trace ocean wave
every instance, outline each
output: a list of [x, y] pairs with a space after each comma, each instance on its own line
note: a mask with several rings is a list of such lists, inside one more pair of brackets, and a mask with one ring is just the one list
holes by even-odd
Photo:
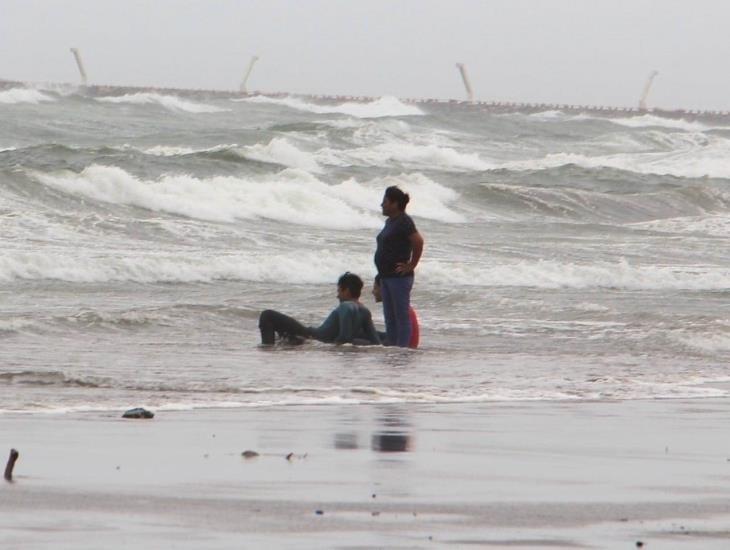
[[114, 251], [104, 255], [88, 251], [68, 252], [6, 252], [0, 259], [0, 281], [29, 280], [55, 280], [77, 283], [129, 282], [144, 283], [208, 283], [219, 280], [227, 280], [306, 284], [319, 284], [330, 283], [346, 270], [366, 272], [372, 264], [372, 258], [370, 254], [356, 257], [346, 251], [315, 250], [296, 253], [269, 253], [252, 260], [251, 253], [206, 254], [203, 250], [187, 254], [171, 252]]
[[52, 102], [57, 101], [53, 97], [34, 89], [24, 88], [11, 88], [11, 89], [0, 91], [0, 104], [22, 104], [20, 103], [36, 104], [44, 102]]
[[[133, 282], [144, 283], [207, 283], [222, 280], [308, 284], [328, 284], [346, 270], [365, 273], [372, 271], [372, 253], [317, 249], [293, 254], [289, 252], [272, 252], [253, 261], [250, 253], [206, 254], [201, 251], [189, 252], [147, 252], [113, 251], [103, 255], [89, 252], [6, 252], [0, 259], [0, 281], [29, 280], [59, 280], [74, 283]], [[604, 288], [628, 290], [699, 290], [730, 291], [730, 268], [688, 265], [684, 266], [634, 265], [626, 261], [585, 264], [548, 260], [493, 263], [486, 265], [481, 262], [468, 263], [425, 258], [419, 266], [418, 275], [421, 289], [515, 287], [549, 289], [569, 288], [574, 289]], [[76, 322], [101, 322], [93, 316], [81, 318]], [[138, 322], [147, 322], [143, 316]], [[134, 322], [133, 316], [127, 322]]]
[[730, 352], [730, 330], [726, 329], [726, 333], [720, 334], [698, 335], [699, 334], [692, 335], [686, 334], [677, 336], [676, 339], [685, 346], [695, 350], [713, 355], [717, 354], [721, 354], [725, 356]]
[[273, 163], [292, 168], [297, 168], [312, 173], [322, 173], [323, 170], [312, 154], [299, 149], [285, 138], [273, 138], [267, 145], [257, 144], [249, 146], [245, 146], [240, 149], [242, 156], [251, 160]]
[[[470, 191], [467, 197], [475, 202], [487, 205], [489, 215], [521, 220], [539, 215], [562, 220], [578, 220], [599, 223], [629, 224], [633, 227], [661, 230], [663, 226], [681, 228], [685, 219], [695, 219], [697, 231], [702, 229], [702, 223], [694, 218], [698, 216], [707, 217], [707, 228], [722, 232], [722, 213], [730, 209], [730, 195], [711, 186], [661, 187], [655, 182], [647, 184], [637, 183], [628, 183], [619, 188], [611, 182], [610, 186], [595, 190], [570, 187], [510, 185], [483, 183], [478, 190]], [[552, 170], [556, 179], [570, 175], [563, 167]], [[669, 218], [678, 220], [673, 223]]]
[[419, 270], [419, 277], [424, 283], [442, 286], [522, 287], [552, 289], [565, 288], [583, 289], [588, 288], [607, 288], [633, 290], [730, 290], [730, 268], [691, 265], [685, 266], [635, 265], [623, 260], [619, 262], [598, 262], [591, 264], [566, 263], [553, 260], [525, 261], [488, 265], [425, 260]]
[[338, 104], [317, 104], [308, 102], [296, 97], [288, 96], [277, 98], [260, 95], [233, 101], [241, 101], [251, 103], [278, 105], [298, 110], [319, 114], [341, 114], [361, 118], [377, 118], [386, 117], [417, 116], [425, 114], [421, 109], [413, 105], [405, 104], [395, 97], [385, 96], [370, 102], [349, 102]]
[[25, 370], [23, 371], [12, 371], [0, 373], [0, 386], [6, 385], [41, 386], [77, 387], [88, 388], [111, 387], [111, 379], [104, 379], [96, 377], [85, 377], [79, 378], [65, 375], [62, 371], [45, 371]]
[[324, 183], [308, 172], [294, 169], [286, 169], [278, 173], [254, 178], [242, 178], [230, 176], [199, 178], [187, 175], [168, 175], [155, 180], [143, 180], [118, 167], [91, 165], [79, 173], [69, 172], [48, 173], [30, 172], [30, 176], [43, 184], [66, 193], [107, 203], [133, 206], [145, 209], [209, 221], [230, 223], [238, 220], [267, 219], [308, 226], [341, 229], [377, 228], [382, 224], [378, 207], [384, 185], [397, 183], [430, 193], [413, 204], [413, 215], [422, 215], [443, 221], [463, 221], [448, 206], [457, 199], [458, 194], [419, 174], [375, 179], [363, 185], [352, 178], [335, 186]]
[[[137, 403], [156, 412], [169, 412], [202, 409], [232, 409], [309, 406], [341, 406], [371, 404], [465, 404], [469, 403], [590, 401], [608, 399], [612, 400], [709, 398], [726, 397], [730, 394], [726, 389], [711, 387], [712, 380], [687, 381], [683, 379], [667, 382], [605, 377], [601, 380], [576, 382], [566, 387], [566, 383], [529, 387], [507, 387], [500, 384], [478, 385], [471, 390], [449, 389], [425, 386], [403, 389], [369, 387], [298, 388], [294, 387], [269, 388], [263, 393], [243, 388], [221, 388], [212, 392], [189, 387], [170, 388], [154, 384], [144, 385], [133, 391], [138, 392]], [[26, 404], [15, 408], [6, 405], [0, 412], [58, 414], [77, 412], [121, 412], [129, 408], [128, 400], [91, 399], [91, 395], [80, 393], [73, 402], [48, 400], [42, 404]], [[96, 388], [127, 387], [104, 379], [75, 379], [65, 377], [62, 373], [29, 374], [13, 373], [38, 380], [39, 384], [78, 386], [92, 391]]]
[[355, 209], [339, 197], [333, 196], [332, 188], [305, 171], [288, 169], [276, 174], [257, 179], [251, 179], [223, 176], [202, 179], [187, 175], [164, 176], [157, 180], [142, 180], [120, 168], [93, 164], [78, 174], [69, 172], [54, 174], [38, 173], [31, 174], [41, 183], [68, 193], [108, 203], [127, 205], [214, 222], [233, 222], [237, 220], [263, 218], [306, 225], [344, 229], [379, 226], [376, 212], [363, 212]]
[[636, 116], [619, 118], [600, 118], [600, 120], [605, 120], [614, 124], [634, 128], [647, 128], [658, 127], [682, 130], [696, 132], [703, 132], [711, 129], [722, 128], [708, 125], [699, 122], [682, 119], [667, 118], [649, 114], [644, 114]]
[[281, 137], [276, 137], [265, 143], [243, 146], [236, 144], [221, 144], [206, 148], [195, 148], [180, 146], [158, 145], [141, 149], [127, 146], [148, 155], [166, 157], [199, 155], [233, 160], [240, 159], [269, 163], [291, 168], [296, 168], [316, 174], [324, 172], [313, 154], [302, 150], [285, 138]]
[[490, 169], [504, 169], [518, 171], [543, 170], [566, 166], [571, 164], [587, 168], [610, 168], [643, 174], [666, 175], [689, 178], [712, 177], [730, 179], [730, 164], [726, 161], [730, 153], [730, 140], [716, 136], [709, 140], [699, 144], [693, 139], [683, 147], [666, 151], [634, 152], [592, 156], [579, 153], [552, 153], [540, 158], [511, 161], [493, 164]]
[[141, 93], [128, 94], [121, 96], [112, 96], [95, 98], [98, 102], [117, 104], [148, 105], [158, 105], [173, 112], [184, 112], [197, 114], [202, 113], [217, 113], [229, 111], [228, 109], [206, 104], [198, 103], [183, 99], [179, 97], [146, 92], [139, 92]]
[[724, 129], [728, 126], [717, 126], [682, 118], [672, 118], [659, 116], [655, 114], [646, 113], [623, 117], [603, 116], [595, 114], [581, 113], [576, 114], [559, 110], [549, 110], [526, 115], [531, 119], [549, 122], [554, 121], [600, 121], [631, 128], [663, 128], [696, 132], [703, 132], [714, 129]]
[[717, 215], [687, 216], [675, 217], [667, 219], [653, 220], [631, 224], [634, 227], [670, 233], [710, 235], [720, 237], [730, 237], [730, 216], [719, 214]]
[[[165, 145], [158, 145], [141, 149], [134, 148], [144, 153], [149, 155], [165, 157], [174, 156], [184, 156], [208, 151], [211, 149], [196, 149], [188, 147]], [[125, 143], [125, 147], [133, 148], [132, 146]]]
[[477, 153], [465, 152], [460, 152], [450, 147], [443, 147], [433, 144], [417, 144], [400, 141], [392, 141], [375, 145], [350, 149], [340, 149], [324, 148], [317, 152], [316, 157], [321, 164], [327, 164], [335, 166], [365, 166], [380, 167], [394, 164], [408, 168], [463, 172], [476, 171], [484, 171], [495, 169], [497, 165], [482, 160]]
[[0, 319], [0, 334], [5, 333], [15, 333], [23, 331], [23, 330], [34, 326], [35, 322], [31, 319], [27, 318], [7, 318]]

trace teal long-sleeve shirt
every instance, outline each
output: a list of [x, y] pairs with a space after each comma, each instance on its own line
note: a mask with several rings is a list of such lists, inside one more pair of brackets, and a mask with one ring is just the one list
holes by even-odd
[[371, 344], [380, 344], [380, 340], [374, 326], [371, 313], [364, 305], [354, 301], [342, 301], [330, 314], [320, 326], [310, 328], [313, 338], [324, 342], [341, 344], [356, 341], [365, 341]]

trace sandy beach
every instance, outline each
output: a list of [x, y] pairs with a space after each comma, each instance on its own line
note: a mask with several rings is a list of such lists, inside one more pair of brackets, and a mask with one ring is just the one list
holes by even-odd
[[[3, 448], [20, 450], [13, 483], [3, 483], [0, 504], [0, 536], [7, 548], [259, 548], [420, 548], [445, 547], [542, 548], [632, 548], [639, 541], [650, 548], [725, 548], [730, 534], [730, 443], [724, 436], [729, 403], [723, 400], [669, 400], [626, 402], [323, 406], [158, 412], [153, 420], [123, 420], [115, 414], [3, 415], [0, 420]], [[248, 449], [260, 454], [247, 460], [241, 454]]]

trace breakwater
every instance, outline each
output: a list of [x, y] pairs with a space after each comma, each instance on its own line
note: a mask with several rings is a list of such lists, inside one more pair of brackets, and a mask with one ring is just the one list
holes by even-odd
[[[451, 99], [423, 98], [398, 98], [404, 103], [418, 105], [427, 105], [444, 108], [454, 107], [472, 109], [488, 112], [501, 113], [519, 112], [524, 113], [534, 113], [554, 110], [569, 113], [597, 114], [608, 117], [634, 115], [650, 113], [662, 117], [691, 120], [707, 120], [730, 119], [730, 111], [726, 110], [675, 109], [657, 108], [642, 109], [635, 107], [573, 104], [567, 103], [512, 102], [508, 101], [475, 101]], [[213, 98], [231, 99], [258, 96], [275, 98], [294, 97], [325, 104], [347, 102], [371, 102], [380, 98], [376, 96], [364, 96], [253, 91], [249, 92], [230, 90], [195, 89], [141, 86], [95, 85], [84, 86], [67, 83], [34, 83], [6, 80], [0, 80], [0, 90], [20, 87], [26, 88], [56, 90], [62, 92], [72, 91], [94, 97], [109, 96], [119, 96], [141, 93], [152, 93], [200, 99]]]

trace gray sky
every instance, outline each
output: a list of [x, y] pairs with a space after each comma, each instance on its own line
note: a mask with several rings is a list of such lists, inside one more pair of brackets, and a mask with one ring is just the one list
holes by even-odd
[[261, 56], [248, 85], [258, 90], [363, 95], [460, 98], [465, 97], [455, 62], [466, 63], [478, 99], [621, 105], [635, 105], [650, 70], [659, 70], [649, 104], [667, 107], [730, 109], [730, 30], [730, 1], [720, 0], [309, 0], [0, 0], [0, 78], [39, 81], [78, 81], [78, 75], [68, 47], [80, 47], [92, 83], [236, 89], [252, 54]]

